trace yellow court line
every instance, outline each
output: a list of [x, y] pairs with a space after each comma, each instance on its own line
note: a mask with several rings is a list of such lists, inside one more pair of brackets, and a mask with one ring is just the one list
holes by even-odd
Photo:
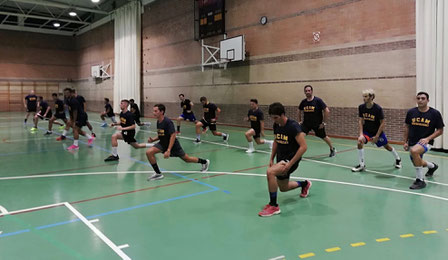
[[339, 251], [342, 249], [339, 247], [335, 247], [331, 248], [325, 249], [326, 252], [332, 252]]
[[357, 242], [359, 243], [355, 243], [349, 244], [353, 247], [358, 247], [366, 245], [364, 242]]
[[380, 239], [376, 239], [376, 241], [381, 243], [382, 242], [390, 241], [390, 239], [388, 238], [382, 238]]
[[429, 230], [431, 231], [424, 231], [421, 233], [426, 234], [433, 234], [438, 233], [438, 232], [434, 230]]
[[314, 256], [315, 256], [315, 254], [311, 252], [312, 253], [308, 253], [300, 255], [299, 254], [299, 258], [304, 259], [304, 258], [308, 258]]
[[402, 238], [406, 238], [413, 237], [415, 236], [412, 234], [404, 234], [399, 236]]

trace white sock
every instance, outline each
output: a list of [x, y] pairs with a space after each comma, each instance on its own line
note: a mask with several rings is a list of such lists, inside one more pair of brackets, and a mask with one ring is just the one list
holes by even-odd
[[416, 178], [421, 180], [425, 180], [424, 179], [423, 167], [419, 166], [421, 167], [415, 167], [416, 171]]
[[62, 135], [62, 136], [66, 136], [67, 132], [68, 131], [64, 129]]
[[264, 140], [265, 143], [271, 146], [272, 145], [274, 141], [268, 140]]
[[200, 140], [201, 136], [200, 138], [200, 134], [197, 134], [197, 139]]
[[118, 156], [117, 149], [117, 147], [112, 147], [112, 155], [114, 156]]
[[74, 141], [73, 145], [78, 146], [78, 140], [74, 140]]
[[400, 158], [398, 154], [394, 148], [392, 146], [392, 151], [390, 151], [394, 156], [396, 160], [399, 160]]
[[155, 145], [152, 143], [147, 143], [145, 144], [146, 148], [154, 147], [153, 146]]
[[93, 138], [91, 135], [86, 133], [85, 137], [86, 135], [86, 138], [91, 139]]
[[426, 162], [427, 164], [427, 168], [431, 169], [435, 167], [434, 163], [428, 161]]
[[114, 123], [116, 123], [115, 117], [111, 117], [111, 121]]
[[364, 157], [364, 149], [358, 149], [359, 163], [361, 166], [365, 166]]
[[249, 146], [250, 151], [251, 150], [254, 150], [253, 140], [252, 142], [248, 142]]

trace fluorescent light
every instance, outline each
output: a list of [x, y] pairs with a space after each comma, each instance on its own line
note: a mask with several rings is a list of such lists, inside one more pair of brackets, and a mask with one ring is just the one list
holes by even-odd
[[78, 14], [76, 12], [72, 11], [71, 10], [68, 14], [73, 17], [74, 17]]
[[101, 1], [99, 0], [90, 0], [94, 3], [97, 3]]
[[58, 27], [60, 27], [60, 23], [59, 22], [55, 22], [54, 21], [53, 26], [57, 28]]

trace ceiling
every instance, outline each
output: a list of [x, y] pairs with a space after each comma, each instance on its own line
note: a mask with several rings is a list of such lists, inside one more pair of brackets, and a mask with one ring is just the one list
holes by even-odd
[[[131, 0], [101, 0], [97, 3], [94, 3], [90, 0], [0, 0], [0, 29], [25, 31], [63, 35], [76, 35], [86, 31], [102, 20], [106, 19], [111, 20], [110, 15], [114, 10], [129, 2]], [[142, 4], [147, 4], [154, 1], [145, 0]], [[76, 16], [70, 16], [69, 12], [75, 12]], [[59, 23], [59, 27], [54, 26], [55, 23]]]

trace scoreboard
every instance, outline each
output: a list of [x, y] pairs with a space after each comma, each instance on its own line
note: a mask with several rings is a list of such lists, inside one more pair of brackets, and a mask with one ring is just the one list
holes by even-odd
[[224, 34], [225, 32], [225, 0], [197, 0], [198, 5], [199, 23], [199, 38], [201, 39], [217, 35]]

